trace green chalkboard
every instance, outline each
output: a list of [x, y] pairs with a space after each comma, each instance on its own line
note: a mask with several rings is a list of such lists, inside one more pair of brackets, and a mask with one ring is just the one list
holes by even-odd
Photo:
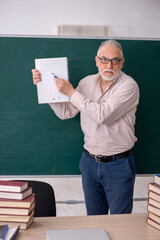
[[[68, 56], [70, 82], [76, 87], [81, 78], [87, 75], [97, 73], [94, 59], [99, 45], [103, 39], [91, 39], [36, 37], [7, 37], [1, 36], [0, 39], [0, 175], [65, 175], [80, 174], [79, 169], [79, 161], [83, 148], [83, 135], [81, 131], [78, 116], [73, 119], [63, 121], [57, 118], [54, 113], [47, 104], [39, 105], [37, 99], [37, 89], [32, 83], [32, 76], [31, 71], [34, 67], [34, 59], [39, 58], [61, 57]], [[140, 102], [137, 113], [136, 134], [138, 141], [135, 148], [137, 173], [160, 173], [160, 121], [160, 77], [159, 62], [160, 56], [160, 41], [152, 40], [130, 40], [122, 39], [118, 41], [122, 44], [125, 59], [124, 72], [132, 76], [137, 82], [140, 88]]]

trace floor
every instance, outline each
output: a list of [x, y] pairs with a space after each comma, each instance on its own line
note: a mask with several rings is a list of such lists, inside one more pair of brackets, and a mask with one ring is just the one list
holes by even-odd
[[[83, 192], [81, 182], [81, 176], [11, 176], [0, 176], [1, 181], [2, 180], [24, 179], [33, 180], [38, 180], [50, 183], [52, 186], [55, 192], [56, 204], [57, 212], [57, 216], [77, 216], [86, 215], [86, 210], [85, 208]], [[148, 183], [154, 181], [154, 175], [137, 175], [136, 177], [134, 194], [134, 198], [133, 213], [146, 213], [147, 211], [148, 186]]]
[[[38, 180], [50, 183], [52, 186], [55, 192], [56, 204], [57, 212], [57, 216], [77, 216], [86, 215], [86, 210], [85, 208], [83, 192], [81, 182], [81, 176], [11, 176], [0, 176], [1, 181], [2, 180], [23, 179], [34, 180]], [[148, 183], [154, 181], [154, 175], [137, 175], [136, 177], [134, 194], [134, 198], [133, 213], [143, 213], [147, 212], [147, 207], [148, 187]]]

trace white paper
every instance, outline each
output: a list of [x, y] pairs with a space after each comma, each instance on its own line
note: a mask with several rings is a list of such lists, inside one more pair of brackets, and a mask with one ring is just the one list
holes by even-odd
[[38, 69], [41, 74], [41, 77], [42, 81], [40, 81], [37, 85], [38, 102], [39, 104], [46, 103], [65, 102], [69, 102], [69, 97], [59, 92], [54, 80], [54, 76], [67, 80], [68, 80], [68, 64], [67, 57], [61, 57], [59, 58], [51, 58], [35, 59], [35, 65], [36, 69]]

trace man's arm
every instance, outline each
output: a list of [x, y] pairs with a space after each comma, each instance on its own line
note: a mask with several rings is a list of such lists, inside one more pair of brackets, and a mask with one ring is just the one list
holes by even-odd
[[[49, 103], [49, 104], [51, 108], [60, 119], [66, 119], [71, 118], [78, 114], [79, 113], [79, 109], [75, 108], [70, 102], [68, 103]], [[63, 84], [61, 84], [62, 81], [57, 81], [60, 79], [56, 79], [55, 77], [55, 79], [58, 89], [62, 89], [64, 92], [70, 94], [68, 95], [72, 95], [75, 90], [72, 86], [68, 81], [64, 80], [63, 79]], [[41, 81], [41, 76], [40, 72], [36, 69], [33, 69], [32, 72], [33, 80], [33, 84], [36, 85], [37, 85], [37, 83]], [[70, 88], [66, 87], [69, 85], [70, 85]], [[69, 84], [65, 84], [66, 81]], [[68, 90], [69, 88], [70, 90], [70, 91]], [[67, 95], [66, 93], [65, 95]]]
[[[106, 101], [102, 103], [97, 102], [93, 102], [83, 96], [84, 95], [77, 90], [79, 89], [73, 91], [73, 87], [62, 79], [58, 79], [58, 82], [61, 82], [61, 87], [59, 87], [59, 91], [64, 94], [65, 94], [70, 97], [70, 101], [75, 108], [84, 113], [97, 122], [97, 123], [110, 125], [111, 124], [122, 117], [126, 114], [130, 112], [129, 111], [137, 106], [139, 102], [139, 90], [138, 86], [135, 81], [131, 80], [129, 80], [124, 83], [122, 83], [112, 96]], [[63, 85], [65, 86], [63, 89]]]

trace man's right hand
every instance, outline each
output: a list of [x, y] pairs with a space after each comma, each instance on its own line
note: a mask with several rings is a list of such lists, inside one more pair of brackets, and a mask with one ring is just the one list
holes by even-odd
[[41, 75], [39, 71], [40, 70], [34, 69], [32, 69], [32, 70], [33, 84], [37, 85], [37, 83], [41, 81]]

